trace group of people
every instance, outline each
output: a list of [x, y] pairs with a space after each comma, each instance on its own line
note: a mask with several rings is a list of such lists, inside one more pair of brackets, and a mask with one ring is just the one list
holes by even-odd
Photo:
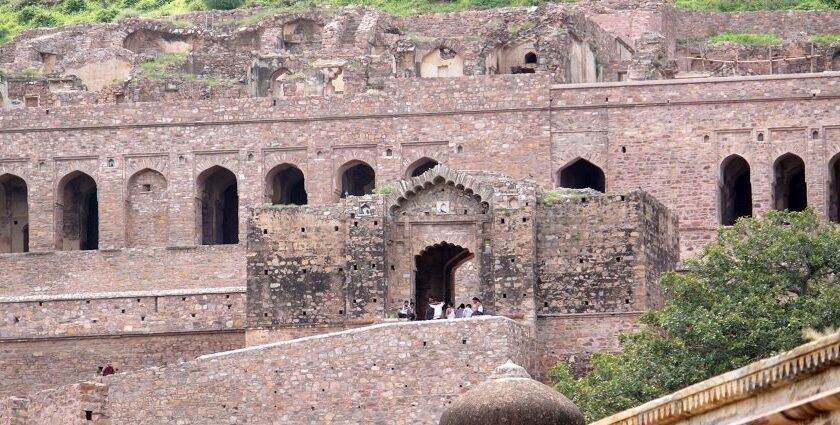
[[[443, 300], [433, 297], [429, 297], [428, 302], [428, 306], [423, 317], [425, 320], [448, 319], [467, 318], [485, 314], [483, 305], [478, 297], [472, 297], [472, 303], [466, 304], [462, 303], [456, 307], [448, 300]], [[419, 319], [415, 310], [415, 303], [406, 299], [398, 312], [398, 318], [414, 320]]]

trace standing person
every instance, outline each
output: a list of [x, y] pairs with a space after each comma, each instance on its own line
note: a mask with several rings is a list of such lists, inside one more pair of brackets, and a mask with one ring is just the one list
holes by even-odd
[[463, 317], [465, 318], [469, 318], [473, 316], [472, 304], [467, 304], [463, 311]]
[[435, 298], [430, 296], [428, 299], [428, 306], [426, 311], [425, 320], [430, 320], [434, 319], [435, 311], [434, 305], [435, 305]]
[[483, 305], [478, 297], [474, 297], [472, 298], [473, 304], [473, 315], [484, 315], [484, 309]]
[[464, 316], [465, 305], [462, 302], [455, 311], [455, 318], [463, 318]]
[[433, 312], [432, 319], [434, 320], [441, 319], [443, 316], [443, 309], [444, 305], [443, 301], [439, 301], [435, 300], [435, 302], [430, 306], [433, 308]]
[[455, 319], [455, 310], [452, 305], [451, 303], [447, 302], [445, 304], [446, 307], [445, 312], [445, 318], [448, 319]]
[[411, 317], [410, 310], [410, 302], [407, 300], [405, 300], [403, 305], [400, 308], [398, 312], [398, 318], [403, 318], [401, 319], [409, 318]]

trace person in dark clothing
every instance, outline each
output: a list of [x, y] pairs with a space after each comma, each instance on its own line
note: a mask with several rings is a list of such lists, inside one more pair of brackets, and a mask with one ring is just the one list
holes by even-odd
[[115, 374], [115, 370], [111, 364], [110, 363], [106, 365], [106, 366], [102, 371], [102, 376], [107, 376]]

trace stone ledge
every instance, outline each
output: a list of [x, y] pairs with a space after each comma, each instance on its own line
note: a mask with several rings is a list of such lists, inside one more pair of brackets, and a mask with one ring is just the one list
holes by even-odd
[[246, 287], [224, 287], [222, 288], [180, 289], [168, 290], [135, 291], [119, 292], [87, 293], [79, 293], [55, 295], [32, 295], [16, 297], [0, 297], [0, 303], [17, 303], [47, 301], [66, 301], [83, 300], [104, 299], [158, 297], [177, 296], [209, 295], [212, 294], [229, 294], [246, 293]]

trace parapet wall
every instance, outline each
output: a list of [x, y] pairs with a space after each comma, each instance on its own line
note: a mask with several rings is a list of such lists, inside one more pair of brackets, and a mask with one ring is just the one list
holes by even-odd
[[164, 333], [175, 332], [244, 329], [245, 307], [245, 294], [243, 288], [221, 288], [216, 290], [141, 292], [130, 294], [113, 294], [87, 298], [49, 297], [32, 297], [39, 301], [12, 301], [8, 298], [0, 298], [1, 313], [0, 318], [0, 341], [16, 339], [32, 339], [56, 337], [69, 337]]
[[[4, 360], [0, 365], [0, 381], [7, 385], [0, 386], [0, 394], [22, 395], [34, 390], [94, 377], [100, 368], [109, 362], [122, 371], [190, 360], [200, 355], [244, 347], [245, 295], [243, 288], [220, 288], [216, 289], [99, 294], [86, 298], [64, 296], [0, 298], [0, 352]], [[34, 380], [32, 374], [36, 369], [41, 375]]]
[[[386, 324], [205, 356], [190, 362], [111, 376], [99, 380], [104, 386], [97, 389], [96, 403], [85, 404], [94, 420], [108, 420], [114, 424], [207, 423], [226, 423], [234, 418], [237, 423], [329, 423], [347, 424], [403, 421], [407, 423], [436, 424], [440, 415], [449, 402], [478, 382], [484, 381], [494, 368], [508, 359], [531, 367], [533, 344], [523, 326], [503, 317], [480, 318], [429, 322], [409, 322]], [[76, 395], [62, 402], [63, 409], [53, 409], [54, 401], [40, 394], [29, 399], [25, 408], [18, 402], [0, 402], [0, 409], [14, 405], [16, 415], [39, 419], [26, 422], [40, 425], [81, 423], [85, 414]], [[72, 386], [63, 393], [74, 394]]]
[[55, 295], [71, 295], [79, 300], [105, 293], [134, 292], [186, 289], [223, 288], [245, 288], [245, 270], [244, 247], [236, 245], [220, 245], [177, 248], [152, 248], [86, 251], [54, 251], [50, 252], [0, 255], [0, 269], [4, 270], [0, 290], [4, 298], [34, 296], [46, 298]]

